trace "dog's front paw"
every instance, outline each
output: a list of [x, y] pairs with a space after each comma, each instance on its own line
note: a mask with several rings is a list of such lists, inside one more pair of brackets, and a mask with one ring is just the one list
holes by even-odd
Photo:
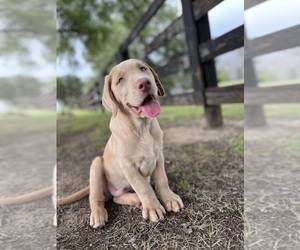
[[162, 202], [167, 211], [179, 212], [180, 209], [184, 207], [182, 200], [179, 196], [170, 190], [160, 195]]
[[164, 219], [164, 214], [166, 213], [164, 207], [160, 204], [158, 200], [155, 202], [149, 202], [145, 204], [142, 204], [142, 214], [144, 219], [148, 219], [148, 217], [151, 221], [156, 222], [160, 220]]
[[99, 226], [101, 227], [105, 225], [105, 224], [108, 220], [108, 214], [105, 208], [103, 207], [99, 207], [92, 209], [92, 211], [90, 217], [90, 226], [92, 226], [94, 228], [98, 228]]

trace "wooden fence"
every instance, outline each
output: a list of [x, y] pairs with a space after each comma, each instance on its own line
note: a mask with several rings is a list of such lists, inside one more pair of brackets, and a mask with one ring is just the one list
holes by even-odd
[[[243, 103], [244, 99], [244, 84], [239, 84], [234, 86], [222, 87], [218, 87], [218, 83], [214, 58], [220, 55], [244, 46], [244, 24], [215, 39], [211, 39], [209, 24], [208, 11], [218, 5], [223, 0], [182, 0], [182, 4], [183, 14], [171, 23], [164, 31], [159, 34], [149, 43], [145, 44], [139, 55], [139, 59], [146, 61], [149, 54], [168, 42], [175, 36], [180, 33], [185, 32], [187, 50], [188, 54], [175, 59], [160, 67], [156, 67], [152, 65], [160, 77], [163, 77], [181, 70], [189, 70], [192, 76], [193, 92], [179, 96], [172, 96], [161, 100], [162, 104], [171, 104], [172, 98], [181, 98], [182, 103], [191, 103], [204, 105], [206, 121], [209, 127], [214, 127], [221, 126], [223, 122], [220, 104], [231, 103]], [[104, 77], [112, 66], [124, 60], [130, 58], [129, 51], [129, 47], [145, 26], [158, 10], [163, 7], [164, 0], [154, 0], [152, 4], [136, 25], [127, 38], [120, 46], [115, 54], [101, 70], [99, 76], [92, 89], [98, 89], [103, 81]]]
[[[247, 30], [245, 33], [245, 86], [246, 84], [245, 93], [245, 122], [247, 126], [260, 126], [265, 124], [265, 117], [263, 109], [264, 104], [296, 103], [300, 103], [300, 84], [287, 85], [267, 87], [258, 87], [257, 75], [253, 63], [253, 58], [270, 53], [300, 46], [300, 25], [298, 25], [260, 37], [250, 40], [247, 37]], [[245, 11], [257, 5], [267, 1], [267, 0], [249, 0], [245, 2]]]

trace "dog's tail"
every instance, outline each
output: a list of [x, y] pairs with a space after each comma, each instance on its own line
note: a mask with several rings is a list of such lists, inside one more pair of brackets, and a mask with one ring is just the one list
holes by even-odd
[[62, 198], [60, 198], [56, 200], [58, 206], [59, 205], [69, 204], [81, 199], [88, 195], [89, 195], [90, 186], [89, 188], [89, 186], [69, 196]]
[[53, 191], [53, 186], [52, 186], [42, 189], [26, 194], [11, 198], [6, 198], [0, 199], [0, 205], [10, 205], [24, 203], [40, 199], [52, 195]]

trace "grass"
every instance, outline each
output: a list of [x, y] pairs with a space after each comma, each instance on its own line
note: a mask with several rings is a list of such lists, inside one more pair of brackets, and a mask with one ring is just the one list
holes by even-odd
[[6, 136], [23, 133], [29, 133], [56, 129], [56, 111], [27, 110], [21, 114], [9, 113], [0, 113], [1, 131], [1, 137]]
[[267, 104], [269, 105], [264, 105], [264, 110], [267, 117], [277, 118], [280, 117], [299, 117], [300, 111], [300, 104]]
[[[198, 118], [204, 116], [204, 110], [203, 106], [189, 105], [185, 105], [187, 106], [163, 106], [162, 109], [161, 114], [158, 119], [161, 125], [165, 125], [166, 123], [170, 123], [182, 121], [186, 119]], [[227, 118], [242, 118], [244, 113], [244, 108], [243, 104], [225, 104], [223, 105], [222, 106], [222, 112], [224, 117]]]
[[244, 116], [244, 105], [242, 104], [225, 104], [221, 106], [222, 108], [222, 113], [225, 118], [243, 118]]
[[[102, 113], [98, 111], [75, 110], [72, 117], [58, 115], [58, 136], [65, 135], [63, 134], [77, 133], [81, 131], [93, 130], [93, 137], [101, 137], [108, 133], [109, 133], [109, 122], [111, 115], [109, 112]], [[203, 106], [190, 105], [186, 106], [162, 106], [161, 114], [158, 118], [161, 125], [171, 124], [175, 122], [180, 122], [189, 119], [203, 117], [204, 113]], [[224, 117], [229, 118], [242, 118], [243, 116], [244, 109], [242, 104], [232, 104], [230, 105], [222, 105], [222, 110]]]
[[272, 81], [264, 82], [260, 82], [257, 84], [261, 87], [277, 86], [290, 85], [295, 84], [299, 84], [300, 80], [300, 79], [290, 79], [286, 80]]
[[235, 85], [240, 84], [241, 84], [245, 81], [242, 79], [237, 79], [235, 80], [220, 82], [218, 84], [219, 87], [223, 87]]
[[299, 155], [300, 149], [300, 133], [296, 133], [294, 134], [288, 138], [287, 138], [281, 143], [283, 151], [287, 153], [287, 154], [291, 154], [297, 156], [295, 155]]
[[202, 117], [204, 113], [202, 106], [190, 105], [186, 105], [188, 106], [163, 106], [161, 112], [161, 114], [158, 118], [159, 121], [161, 125], [165, 125], [171, 123], [178, 122], [187, 119], [197, 118], [198, 117]]
[[109, 121], [111, 116], [110, 113], [106, 112], [107, 113], [102, 113], [99, 111], [76, 110], [75, 110], [74, 110], [71, 117], [59, 115], [58, 118], [58, 136], [60, 136], [66, 134], [77, 133], [83, 131], [90, 131], [94, 129], [102, 131], [103, 133], [107, 133], [108, 131]]
[[233, 138], [231, 141], [231, 147], [234, 155], [239, 155], [237, 156], [243, 157], [244, 153], [244, 134], [242, 133], [237, 137]]

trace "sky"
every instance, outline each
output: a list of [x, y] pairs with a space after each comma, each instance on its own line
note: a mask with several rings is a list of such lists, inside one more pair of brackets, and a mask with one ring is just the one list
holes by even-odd
[[256, 6], [245, 11], [245, 25], [247, 32], [248, 38], [251, 39], [258, 37], [293, 26], [300, 24], [300, 17], [299, 13], [300, 7], [300, 0], [270, 0], [262, 3]]

